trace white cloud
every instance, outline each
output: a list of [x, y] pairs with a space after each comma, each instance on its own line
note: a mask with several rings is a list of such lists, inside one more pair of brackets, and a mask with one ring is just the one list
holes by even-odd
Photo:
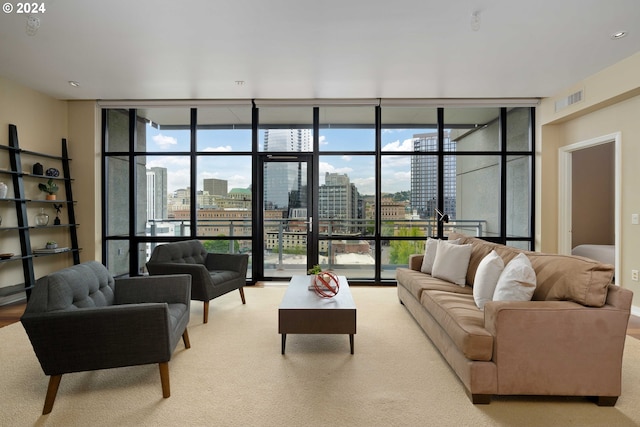
[[352, 160], [352, 156], [344, 155], [342, 156], [342, 160], [343, 160], [348, 162]]
[[329, 145], [329, 143], [326, 139], [326, 136], [322, 135], [319, 138], [319, 145]]
[[161, 133], [158, 134], [153, 136], [152, 139], [160, 148], [165, 149], [166, 149], [171, 146], [179, 144], [176, 138], [174, 137], [162, 135]]
[[227, 146], [209, 147], [205, 148], [204, 151], [207, 152], [229, 152], [233, 151], [231, 146], [229, 145], [225, 145]]
[[406, 155], [394, 155], [390, 156], [382, 156], [382, 165], [383, 171], [388, 168], [411, 168], [411, 157]]
[[397, 172], [393, 173], [393, 179], [401, 182], [406, 185], [407, 182], [410, 182], [411, 176], [411, 172], [409, 171], [400, 171], [402, 172]]
[[337, 168], [334, 166], [326, 162], [320, 162], [319, 164], [320, 176], [323, 177], [326, 172], [333, 173], [347, 174], [353, 171], [353, 169], [349, 167], [345, 167]]
[[174, 191], [181, 188], [185, 189], [190, 186], [190, 171], [187, 169], [181, 169], [179, 170], [170, 170], [167, 172], [168, 188], [168, 192]]
[[360, 194], [364, 194], [368, 195], [375, 194], [375, 177], [367, 177], [365, 178], [356, 178], [351, 181], [356, 185], [356, 186]]
[[187, 155], [183, 156], [148, 156], [146, 166], [147, 168], [156, 167], [161, 167], [169, 169], [184, 168], [188, 169], [190, 166], [190, 157]]
[[382, 147], [382, 151], [413, 151], [414, 149], [413, 143], [414, 139], [410, 137], [409, 139], [405, 139], [402, 143], [398, 140], [388, 143]]

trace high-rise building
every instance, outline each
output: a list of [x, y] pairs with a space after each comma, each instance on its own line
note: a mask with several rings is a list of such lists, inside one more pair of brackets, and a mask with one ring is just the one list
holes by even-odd
[[355, 184], [350, 183], [350, 180], [347, 174], [329, 173], [325, 173], [325, 183], [319, 187], [319, 193], [318, 206], [320, 219], [328, 219], [333, 220], [332, 225], [333, 231], [345, 232], [348, 233], [356, 230], [357, 224], [353, 220], [358, 219], [358, 192]]
[[[306, 208], [306, 170], [301, 163], [289, 162], [281, 163], [268, 163], [265, 168], [264, 175], [264, 193], [265, 207], [272, 209]], [[271, 152], [309, 152], [312, 148], [312, 135], [310, 129], [267, 129], [264, 135], [264, 150]]]
[[[411, 161], [411, 208], [416, 211], [421, 218], [427, 218], [435, 216], [435, 210], [437, 206], [438, 186], [438, 156], [428, 155], [413, 155]], [[444, 172], [443, 181], [444, 198], [443, 202], [444, 212], [453, 220], [456, 216], [456, 165], [455, 156], [444, 156]], [[437, 132], [413, 135], [414, 152], [438, 152], [438, 136]], [[446, 129], [444, 135], [444, 151], [455, 151], [456, 143]]]
[[168, 218], [167, 199], [168, 195], [167, 182], [167, 169], [160, 167], [153, 167], [146, 170], [147, 182], [147, 220], [164, 219]]
[[210, 195], [221, 196], [227, 196], [228, 190], [228, 181], [226, 180], [212, 178], [208, 178], [203, 180], [203, 190]]

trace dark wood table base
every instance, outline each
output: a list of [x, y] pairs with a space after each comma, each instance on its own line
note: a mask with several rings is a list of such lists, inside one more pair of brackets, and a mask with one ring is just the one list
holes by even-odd
[[279, 308], [279, 332], [281, 336], [281, 353], [285, 355], [286, 339], [286, 334], [348, 334], [351, 354], [354, 354], [354, 336], [356, 332], [356, 308], [346, 278], [338, 275], [340, 282], [340, 292], [332, 298], [323, 298], [319, 296], [312, 290], [308, 290], [310, 280], [309, 276], [293, 276]]
[[[285, 355], [286, 339], [286, 335], [288, 334], [282, 333], [281, 336], [281, 354]], [[354, 334], [349, 334], [350, 352], [353, 356], [354, 352]]]

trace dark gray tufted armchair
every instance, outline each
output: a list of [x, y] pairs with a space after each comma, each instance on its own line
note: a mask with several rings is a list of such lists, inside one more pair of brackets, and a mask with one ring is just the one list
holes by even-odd
[[204, 302], [203, 324], [208, 322], [209, 302], [210, 300], [234, 290], [239, 289], [242, 303], [246, 304], [243, 287], [246, 283], [246, 277], [248, 265], [248, 254], [234, 254], [208, 253], [199, 240], [189, 240], [160, 245], [155, 248], [146, 266], [150, 275], [179, 274], [188, 274], [192, 276], [191, 299]]
[[168, 363], [181, 336], [187, 349], [190, 345], [186, 327], [189, 321], [190, 307], [190, 276], [185, 275], [166, 277], [140, 277], [115, 280], [103, 265], [93, 260], [55, 272], [38, 280], [33, 289], [24, 314], [21, 319], [44, 373], [50, 376], [43, 414], [51, 412], [62, 376], [66, 373], [155, 363], [159, 363], [163, 397], [170, 397], [170, 388]]

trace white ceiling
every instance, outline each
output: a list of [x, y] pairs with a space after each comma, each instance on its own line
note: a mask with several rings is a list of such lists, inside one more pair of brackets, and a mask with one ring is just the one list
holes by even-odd
[[[40, 27], [34, 36], [26, 35], [27, 14], [16, 14], [17, 1], [2, 0], [15, 7], [13, 13], [0, 13], [0, 75], [60, 99], [194, 99], [261, 98], [429, 98], [538, 97], [551, 96], [640, 50], [640, 0], [226, 0], [120, 0], [98, 1], [76, 0], [44, 0], [46, 11], [33, 16], [40, 18]], [[480, 29], [472, 31], [471, 14], [480, 11]], [[610, 34], [622, 30], [628, 31], [628, 37], [612, 41]], [[76, 80], [82, 86], [73, 88], [67, 81]]]

